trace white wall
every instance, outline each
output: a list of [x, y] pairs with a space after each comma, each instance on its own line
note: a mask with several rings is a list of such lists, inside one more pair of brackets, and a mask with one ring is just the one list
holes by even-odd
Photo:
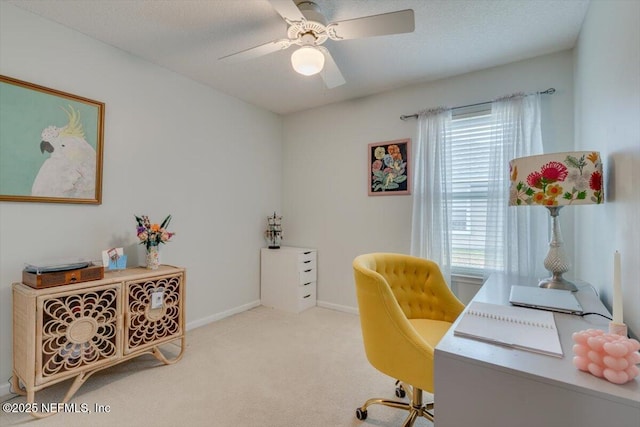
[[[571, 51], [567, 51], [430, 83], [408, 87], [377, 95], [288, 115], [284, 120], [283, 211], [284, 244], [318, 248], [318, 304], [354, 312], [356, 303], [351, 264], [354, 257], [364, 252], [381, 251], [409, 253], [412, 198], [408, 196], [368, 197], [367, 192], [367, 144], [407, 137], [416, 140], [416, 121], [400, 121], [400, 114], [412, 114], [422, 109], [443, 106], [452, 107], [485, 101], [514, 92], [543, 90], [555, 86], [556, 95], [542, 97], [542, 126], [545, 151], [564, 151], [573, 149], [573, 63]], [[571, 215], [562, 215], [561, 221], [568, 254], [574, 254]]]
[[613, 256], [615, 249], [621, 252], [622, 282], [624, 298], [624, 321], [637, 337], [640, 333], [640, 1], [592, 1], [585, 19], [575, 52], [575, 90], [576, 148], [599, 150], [603, 158], [605, 171], [605, 205], [583, 207], [576, 215], [576, 241], [578, 265], [584, 276], [600, 290], [602, 298], [611, 307], [613, 272]]
[[281, 117], [220, 93], [176, 74], [2, 2], [0, 6], [0, 74], [105, 102], [106, 106], [104, 145], [103, 205], [85, 205], [0, 202], [0, 381], [4, 387], [12, 368], [11, 337], [11, 283], [20, 281], [23, 263], [53, 257], [80, 256], [98, 258], [101, 250], [123, 245], [131, 258], [137, 251], [134, 214], [147, 214], [159, 222], [168, 214], [174, 214], [171, 230], [177, 232], [174, 241], [162, 247], [162, 262], [187, 267], [187, 322], [194, 326], [259, 303], [259, 248], [265, 245], [262, 237], [267, 215], [281, 207]]

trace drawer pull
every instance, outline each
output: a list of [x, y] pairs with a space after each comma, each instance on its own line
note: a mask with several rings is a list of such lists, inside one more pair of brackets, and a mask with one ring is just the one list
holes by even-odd
[[311, 260], [306, 260], [308, 261], [304, 261], [302, 262], [306, 264], [311, 262]]
[[306, 251], [308, 252], [304, 252], [302, 253], [306, 255], [312, 253], [311, 251]]
[[305, 296], [302, 298], [306, 298], [305, 299], [310, 297], [312, 295], [309, 294]]
[[305, 274], [306, 273], [313, 271], [313, 269], [307, 269], [309, 270], [304, 270]]
[[313, 282], [306, 282], [308, 283], [304, 283], [303, 286], [306, 286], [311, 284]]

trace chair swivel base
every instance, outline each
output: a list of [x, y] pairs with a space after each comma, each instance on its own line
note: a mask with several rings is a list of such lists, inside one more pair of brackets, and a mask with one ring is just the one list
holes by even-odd
[[414, 388], [413, 391], [411, 403], [402, 402], [380, 398], [374, 398], [367, 400], [363, 406], [356, 409], [356, 418], [360, 420], [365, 420], [368, 414], [367, 409], [370, 405], [377, 404], [401, 409], [409, 411], [409, 415], [405, 420], [402, 427], [411, 427], [417, 418], [421, 416], [424, 417], [433, 422], [434, 418], [433, 410], [434, 406], [433, 402], [425, 405], [422, 404], [422, 390]]

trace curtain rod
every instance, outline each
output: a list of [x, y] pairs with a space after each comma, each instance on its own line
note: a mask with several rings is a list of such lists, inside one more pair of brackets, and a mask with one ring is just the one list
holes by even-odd
[[[466, 105], [451, 108], [452, 110], [470, 107], [477, 106], [489, 103], [493, 101], [485, 101], [487, 102], [483, 102]], [[415, 118], [416, 119], [418, 118], [419, 114], [415, 113], [417, 114], [407, 115], [402, 115], [401, 114], [400, 119], [404, 121]], [[548, 94], [550, 95], [555, 93], [556, 92], [555, 88], [550, 88], [544, 91], [538, 92], [536, 93], [540, 94]]]

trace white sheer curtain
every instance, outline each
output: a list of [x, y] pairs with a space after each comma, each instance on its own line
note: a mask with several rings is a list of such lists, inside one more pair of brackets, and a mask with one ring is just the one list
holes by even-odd
[[451, 284], [451, 151], [449, 142], [450, 136], [451, 110], [442, 108], [420, 112], [418, 119], [418, 137], [413, 149], [414, 156], [413, 203], [411, 243], [411, 255], [429, 259], [438, 264], [447, 282]]
[[493, 130], [491, 140], [491, 160], [488, 191], [487, 218], [487, 234], [485, 242], [485, 278], [494, 271], [503, 271], [507, 273], [533, 277], [541, 274], [543, 270], [543, 261], [546, 251], [548, 228], [547, 224], [548, 214], [546, 210], [536, 207], [508, 207], [509, 193], [509, 160], [519, 157], [543, 153], [540, 119], [540, 94], [527, 95], [519, 94], [496, 100], [492, 104]]

